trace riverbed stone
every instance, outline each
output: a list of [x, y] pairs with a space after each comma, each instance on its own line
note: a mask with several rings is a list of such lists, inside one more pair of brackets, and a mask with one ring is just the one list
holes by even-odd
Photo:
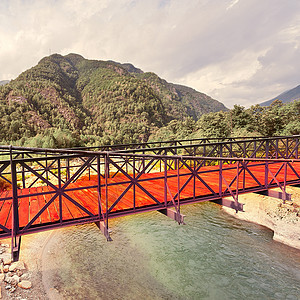
[[6, 283], [11, 284], [12, 284], [13, 280], [13, 278], [9, 276], [6, 275], [5, 279], [4, 280]]
[[27, 273], [25, 273], [20, 276], [20, 277], [22, 281], [25, 280], [29, 279], [29, 274]]
[[22, 280], [22, 281], [18, 283], [18, 286], [21, 288], [26, 289], [30, 289], [32, 287], [32, 283], [30, 281], [26, 280]]
[[5, 265], [3, 268], [3, 272], [6, 273], [9, 271], [9, 265]]
[[7, 253], [2, 253], [4, 254], [0, 254], [0, 261], [1, 259], [4, 265], [11, 264], [12, 261], [11, 254]]
[[15, 275], [13, 275], [12, 278], [17, 284], [18, 282], [19, 284], [20, 280], [19, 276]]
[[14, 262], [10, 265], [9, 270], [9, 271], [24, 270], [26, 269], [24, 263], [21, 261], [16, 261], [18, 262]]

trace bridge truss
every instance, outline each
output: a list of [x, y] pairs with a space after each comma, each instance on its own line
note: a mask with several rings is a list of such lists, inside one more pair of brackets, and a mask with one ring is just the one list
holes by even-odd
[[[184, 223], [184, 217], [180, 211], [180, 205], [204, 201], [214, 201], [239, 211], [243, 210], [243, 205], [237, 200], [240, 193], [261, 192], [290, 201], [290, 195], [286, 193], [286, 185], [300, 184], [299, 136], [289, 136], [287, 137], [259, 138], [201, 139], [135, 144], [69, 149], [46, 149], [5, 146], [0, 146], [0, 178], [8, 185], [8, 189], [0, 193], [0, 238], [11, 237], [13, 259], [18, 260], [22, 235], [73, 225], [89, 223], [96, 223], [108, 240], [110, 240], [108, 223], [111, 218], [155, 210], [165, 214], [175, 220], [180, 224]], [[272, 191], [276, 187], [280, 187], [280, 192]]]

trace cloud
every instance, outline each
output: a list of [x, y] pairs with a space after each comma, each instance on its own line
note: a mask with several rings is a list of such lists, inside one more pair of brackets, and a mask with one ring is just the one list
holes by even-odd
[[14, 78], [21, 72], [36, 64], [39, 60], [50, 53], [67, 54], [71, 52], [80, 54], [87, 58], [130, 62], [145, 71], [152, 71], [169, 81], [188, 85], [208, 94], [230, 106], [236, 103], [247, 105], [271, 98], [287, 89], [299, 84], [298, 79], [300, 70], [298, 61], [300, 36], [300, 2], [296, 0], [289, 0], [289, 6], [283, 0], [191, 0], [187, 1], [177, 0], [162, 1], [156, 0], [48, 0], [1, 0], [0, 5], [0, 80]]
[[230, 9], [240, 1], [238, 0], [232, 0], [228, 6], [227, 5], [226, 10], [229, 10]]

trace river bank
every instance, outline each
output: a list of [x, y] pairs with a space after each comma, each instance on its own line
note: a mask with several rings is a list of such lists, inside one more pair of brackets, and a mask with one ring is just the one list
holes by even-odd
[[[270, 228], [274, 233], [273, 238], [274, 240], [295, 248], [300, 249], [300, 188], [296, 187], [288, 186], [286, 191], [292, 195], [292, 201], [287, 201], [284, 205], [282, 200], [275, 198], [253, 193], [245, 194], [239, 196], [239, 202], [244, 204], [244, 212], [236, 212], [228, 207], [223, 207], [223, 210], [227, 213], [239, 219], [255, 223]], [[279, 191], [281, 189], [274, 189]]]
[[[7, 300], [10, 299], [28, 299], [41, 300], [50, 299], [48, 294], [52, 292], [50, 288], [49, 292], [43, 283], [44, 279], [47, 280], [47, 275], [42, 267], [42, 262], [43, 252], [45, 247], [48, 243], [54, 231], [47, 231], [49, 232], [36, 233], [38, 234], [24, 236], [22, 237], [21, 250], [19, 260], [24, 263], [26, 270], [27, 279], [31, 282], [32, 287], [28, 289], [24, 289], [17, 287], [15, 291], [11, 292], [11, 290], [7, 289], [7, 284], [3, 280], [0, 284], [1, 290], [1, 299]], [[1, 240], [1, 244], [5, 244], [9, 245], [6, 251], [8, 255], [10, 252], [10, 239], [4, 239], [6, 240]]]

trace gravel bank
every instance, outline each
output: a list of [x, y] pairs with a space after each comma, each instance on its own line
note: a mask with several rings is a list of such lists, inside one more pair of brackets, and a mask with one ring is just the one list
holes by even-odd
[[233, 210], [223, 206], [223, 210], [239, 219], [256, 223], [270, 228], [274, 233], [273, 239], [295, 248], [300, 249], [300, 187], [287, 187], [287, 192], [292, 194], [292, 201], [288, 201], [284, 204], [282, 200], [275, 198], [253, 193], [245, 194], [239, 196], [239, 202], [244, 204], [244, 212], [239, 212], [237, 213]]

